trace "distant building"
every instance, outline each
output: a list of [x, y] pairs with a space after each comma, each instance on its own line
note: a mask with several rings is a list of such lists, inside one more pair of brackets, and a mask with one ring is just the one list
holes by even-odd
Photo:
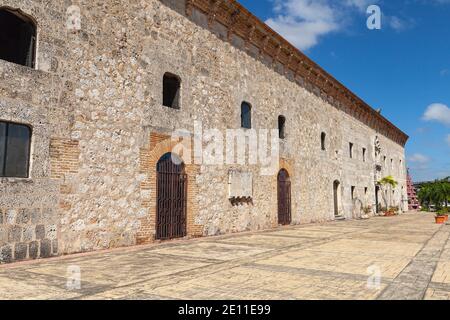
[[419, 201], [417, 195], [416, 189], [412, 181], [411, 175], [410, 174], [408, 169], [407, 180], [407, 186], [408, 202], [409, 210], [415, 210], [419, 209]]

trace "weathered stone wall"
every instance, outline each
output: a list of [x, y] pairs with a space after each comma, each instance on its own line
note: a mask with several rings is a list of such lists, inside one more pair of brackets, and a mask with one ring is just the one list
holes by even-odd
[[65, 34], [63, 27], [63, 3], [55, 3], [50, 6], [40, 1], [1, 0], [0, 6], [19, 8], [26, 14], [33, 17], [39, 27], [38, 36], [39, 40], [38, 47], [37, 70], [0, 61], [0, 119], [8, 121], [27, 124], [32, 127], [32, 140], [30, 166], [30, 178], [24, 179], [0, 178], [0, 262], [47, 257], [58, 253], [58, 240], [59, 222], [58, 209], [59, 185], [58, 181], [50, 179], [50, 152], [49, 147], [52, 137], [65, 136], [69, 134], [70, 106], [65, 97], [65, 78], [60, 74], [66, 57]]
[[[278, 115], [286, 116], [286, 139], [282, 142], [280, 167], [288, 169], [292, 182], [293, 224], [334, 220], [333, 182], [338, 179], [342, 184], [341, 211], [346, 218], [358, 218], [361, 214], [357, 201], [351, 199], [351, 186], [356, 186], [356, 196], [365, 204], [373, 205], [375, 200], [374, 157], [374, 140], [378, 135], [385, 155], [396, 163], [392, 174], [405, 186], [406, 180], [404, 167], [399, 173], [399, 159], [404, 164], [404, 148], [249, 55], [183, 16], [182, 2], [173, 1], [167, 6], [156, 0], [134, 1], [54, 1], [50, 3], [26, 0], [0, 0], [0, 4], [22, 9], [37, 20], [38, 34], [37, 71], [0, 61], [0, 119], [30, 124], [33, 128], [31, 177], [27, 179], [1, 179], [0, 184], [0, 242], [2, 262], [123, 246], [152, 241], [155, 233], [155, 162], [168, 145], [159, 147], [174, 130], [182, 128], [193, 132], [194, 121], [202, 121], [204, 129], [240, 128], [240, 106], [243, 100], [252, 104], [252, 126], [257, 129], [276, 129]], [[259, 165], [228, 165], [216, 166], [200, 165], [189, 168], [188, 217], [188, 235], [195, 236], [271, 228], [277, 226], [277, 176], [261, 176]], [[244, 169], [253, 173], [253, 200], [249, 203], [234, 205], [228, 200], [228, 173], [230, 169]], [[182, 82], [180, 110], [162, 107], [162, 77], [167, 72], [178, 75]], [[82, 15], [82, 29], [76, 33], [66, 30], [66, 8], [73, 4], [80, 6]], [[321, 151], [320, 136], [323, 131], [327, 133], [327, 151]], [[354, 143], [354, 158], [349, 160], [348, 143]], [[360, 155], [363, 147], [367, 148], [367, 161], [363, 162]], [[397, 190], [397, 204], [401, 192]], [[367, 186], [367, 199], [363, 194]]]

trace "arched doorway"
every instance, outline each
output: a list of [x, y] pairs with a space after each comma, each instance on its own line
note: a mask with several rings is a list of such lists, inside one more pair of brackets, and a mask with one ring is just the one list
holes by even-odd
[[156, 228], [156, 239], [160, 240], [164, 240], [185, 237], [187, 233], [186, 219], [187, 213], [187, 176], [185, 173], [185, 165], [179, 157], [172, 153], [168, 153], [161, 157], [157, 164], [157, 205]]
[[334, 208], [334, 212], [335, 216], [339, 216], [340, 214], [339, 206], [340, 200], [340, 183], [337, 179], [333, 184], [333, 190]]
[[278, 175], [278, 223], [281, 225], [287, 225], [291, 224], [292, 219], [291, 212], [291, 183], [290, 178], [288, 173], [285, 169], [281, 169]]

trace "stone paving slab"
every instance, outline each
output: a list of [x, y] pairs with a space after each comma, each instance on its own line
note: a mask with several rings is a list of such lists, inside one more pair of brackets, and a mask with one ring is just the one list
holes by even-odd
[[287, 237], [282, 235], [276, 235], [269, 233], [261, 235], [250, 235], [247, 237], [239, 237], [219, 240], [220, 243], [223, 243], [248, 246], [249, 245], [254, 246], [256, 245], [262, 248], [267, 248], [272, 249], [301, 244], [310, 241], [310, 239], [306, 238]]
[[433, 282], [429, 284], [429, 285], [424, 298], [426, 300], [450, 300], [450, 284], [437, 283]]
[[375, 232], [370, 232], [360, 233], [356, 235], [348, 238], [353, 239], [357, 239], [375, 241], [390, 241], [412, 243], [416, 243], [421, 244], [425, 242], [429, 239], [429, 233], [411, 234], [400, 233], [400, 234], [391, 231], [387, 232], [382, 230]]
[[175, 299], [228, 299], [241, 299], [250, 300], [261, 299], [265, 300], [278, 299], [286, 300], [301, 299], [342, 299], [373, 299], [383, 289], [385, 284], [378, 290], [367, 290], [365, 280], [356, 280], [338, 276], [306, 274], [287, 272], [276, 272], [276, 278], [273, 270], [265, 270], [248, 266], [243, 266], [228, 270], [224, 270], [214, 274], [207, 275], [199, 279], [177, 282], [177, 285], [156, 286], [150, 282], [141, 283], [139, 288], [120, 288], [96, 295], [94, 299], [123, 299], [130, 295], [150, 293]]
[[353, 254], [359, 254], [372, 256], [375, 255], [387, 255], [396, 257], [401, 256], [413, 257], [420, 249], [422, 245], [421, 244], [404, 242], [382, 241], [359, 239], [352, 238], [350, 239], [342, 239], [334, 242], [330, 242], [316, 247], [313, 250], [333, 252], [343, 252]]
[[284, 230], [276, 232], [271, 232], [270, 234], [276, 235], [289, 236], [303, 238], [324, 238], [331, 237], [335, 235], [342, 232], [330, 230], [311, 230], [303, 228], [302, 229], [286, 230]]
[[360, 255], [352, 253], [342, 252], [330, 252], [314, 250], [303, 250], [305, 251], [288, 252], [290, 253], [274, 256], [268, 259], [258, 261], [257, 264], [263, 264], [277, 266], [281, 267], [284, 266], [295, 268], [303, 268], [312, 270], [316, 270], [338, 272], [343, 274], [362, 275], [367, 281], [368, 268], [372, 266], [379, 267], [384, 278], [393, 279], [403, 270], [410, 261], [408, 257], [402, 257], [392, 258], [392, 256], [374, 255]]
[[419, 253], [413, 257], [411, 261], [408, 265], [396, 278], [390, 286], [389, 285], [377, 299], [390, 300], [414, 300], [425, 299], [429, 285], [436, 270], [436, 267], [444, 247], [447, 243], [450, 235], [450, 228], [447, 226], [442, 226], [423, 246]]
[[[297, 226], [265, 231], [166, 243], [138, 248], [123, 249], [77, 256], [0, 266], [0, 299], [244, 299], [450, 299], [450, 226], [435, 225], [433, 215], [418, 213], [410, 213], [401, 216]], [[69, 266], [78, 266], [81, 271], [81, 288], [73, 291], [67, 288], [67, 271]], [[378, 270], [380, 275], [374, 286], [373, 270]]]
[[179, 272], [193, 269], [204, 266], [209, 265], [212, 261], [203, 261], [200, 259], [182, 259], [178, 256], [164, 255], [157, 254], [150, 251], [145, 254], [137, 253], [133, 256], [126, 255], [122, 255], [108, 259], [106, 263], [100, 263], [94, 259], [84, 259], [81, 261], [70, 261], [70, 263], [58, 264], [46, 264], [32, 269], [30, 273], [61, 277], [64, 287], [67, 277], [67, 266], [79, 266], [82, 272], [82, 280], [88, 282], [103, 285], [114, 285], [119, 286], [139, 281], [144, 278], [158, 278], [166, 276]]
[[154, 253], [165, 254], [187, 257], [203, 258], [206, 259], [211, 258], [221, 260], [232, 260], [261, 253], [266, 251], [269, 249], [253, 246], [236, 245], [217, 242], [200, 242], [198, 243], [187, 244], [183, 246], [179, 246], [154, 250]]

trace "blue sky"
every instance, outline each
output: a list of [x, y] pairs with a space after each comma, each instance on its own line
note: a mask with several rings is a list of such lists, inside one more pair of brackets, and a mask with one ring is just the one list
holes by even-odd
[[[314, 0], [240, 0], [241, 3], [253, 13], [266, 22], [374, 108], [383, 108], [381, 113], [411, 137], [407, 145], [407, 159], [414, 181], [428, 180], [450, 176], [450, 0]], [[383, 12], [381, 30], [368, 30], [366, 23], [369, 16], [366, 12], [368, 5], [377, 4]]]

